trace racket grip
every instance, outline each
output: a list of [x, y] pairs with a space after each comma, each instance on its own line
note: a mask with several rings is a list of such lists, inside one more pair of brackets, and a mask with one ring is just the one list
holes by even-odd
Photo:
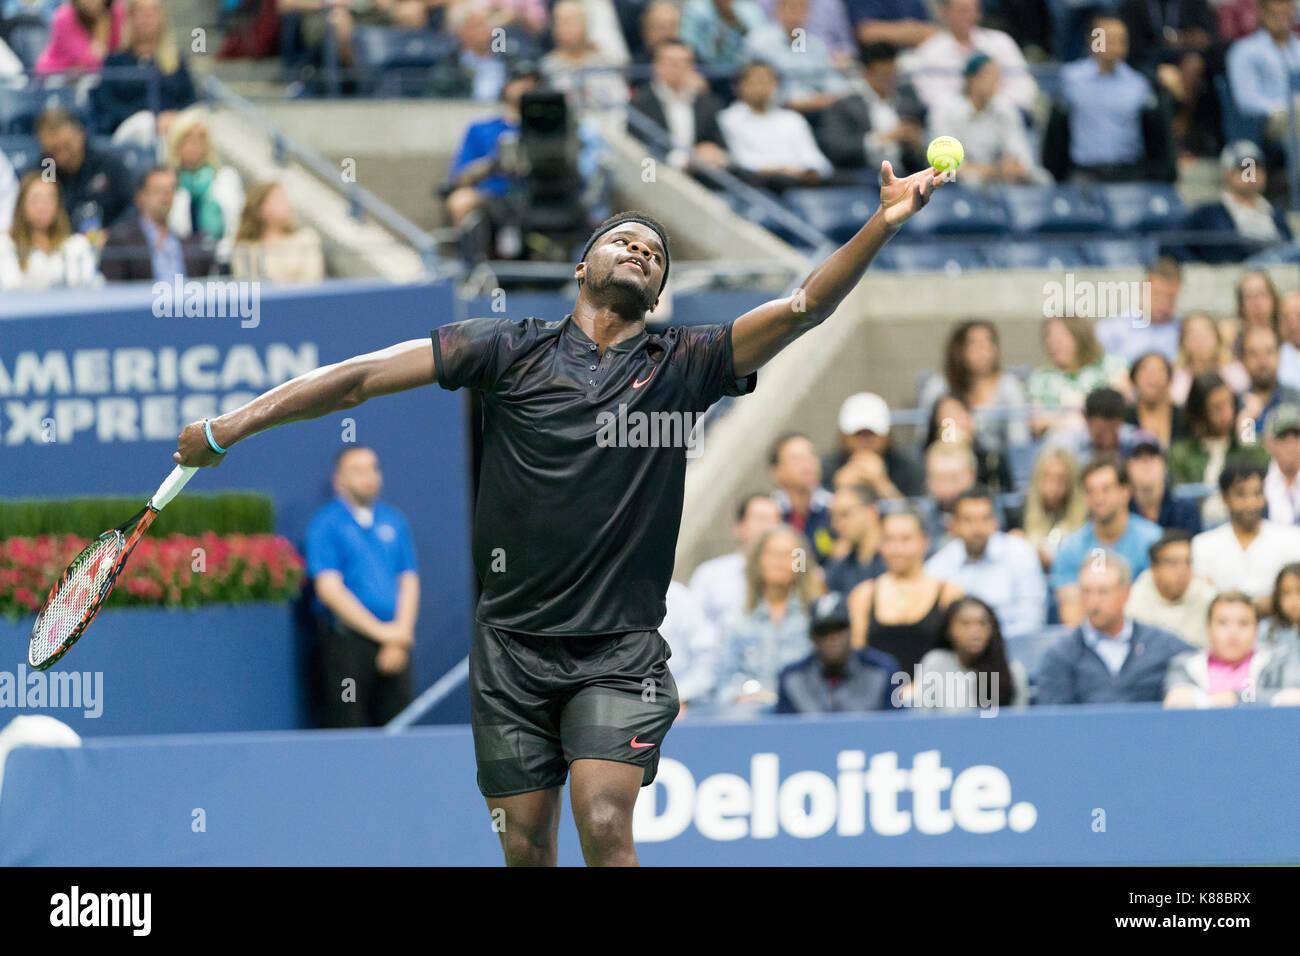
[[198, 468], [190, 466], [176, 466], [150, 500], [149, 505], [154, 511], [161, 511], [185, 486]]

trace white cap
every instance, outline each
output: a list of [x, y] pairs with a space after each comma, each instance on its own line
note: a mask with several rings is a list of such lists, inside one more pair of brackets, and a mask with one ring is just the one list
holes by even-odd
[[838, 422], [841, 433], [853, 434], [866, 429], [880, 435], [887, 435], [890, 430], [890, 412], [887, 404], [883, 398], [875, 393], [864, 392], [855, 394], [846, 399], [840, 409]]

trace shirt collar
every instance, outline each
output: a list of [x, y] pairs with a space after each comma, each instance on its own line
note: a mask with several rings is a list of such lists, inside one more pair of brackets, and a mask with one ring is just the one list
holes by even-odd
[[[585, 332], [574, 318], [571, 312], [564, 317], [564, 322], [566, 326], [566, 334], [585, 346], [596, 344]], [[631, 352], [641, 345], [648, 335], [643, 324], [641, 331], [635, 335], [615, 345], [608, 346], [606, 351], [625, 352]]]
[[656, 80], [651, 82], [651, 88], [661, 100], [667, 100], [688, 106], [693, 105], [695, 94], [688, 88], [679, 94], [666, 84]]
[[378, 502], [373, 503], [369, 508], [364, 508], [354, 505], [343, 496], [338, 494], [337, 499], [353, 519], [360, 527], [368, 529], [374, 526], [377, 515], [377, 508]]
[[1133, 620], [1125, 617], [1123, 627], [1118, 635], [1112, 638], [1110, 635], [1104, 634], [1093, 627], [1086, 616], [1081, 621], [1081, 631], [1085, 640], [1090, 646], [1094, 646], [1103, 641], [1108, 641], [1120, 645], [1126, 645], [1131, 641], [1133, 630]]
[[977, 559], [971, 559], [964, 542], [958, 540], [956, 543], [960, 550], [963, 565], [983, 564], [997, 560], [1001, 548], [1000, 531], [994, 531], [987, 542], [983, 554]]

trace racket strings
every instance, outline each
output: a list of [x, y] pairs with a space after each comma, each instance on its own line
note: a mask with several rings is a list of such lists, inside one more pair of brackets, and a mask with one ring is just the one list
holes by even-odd
[[113, 532], [98, 539], [81, 552], [73, 561], [38, 616], [33, 628], [29, 656], [34, 667], [58, 652], [86, 621], [99, 602], [112, 575], [124, 541], [121, 533]]

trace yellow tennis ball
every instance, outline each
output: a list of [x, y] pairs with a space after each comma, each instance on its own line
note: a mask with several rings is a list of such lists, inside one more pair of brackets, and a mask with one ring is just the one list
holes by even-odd
[[927, 149], [927, 160], [933, 168], [941, 172], [955, 171], [964, 160], [964, 149], [959, 140], [950, 136], [940, 136], [931, 141]]

